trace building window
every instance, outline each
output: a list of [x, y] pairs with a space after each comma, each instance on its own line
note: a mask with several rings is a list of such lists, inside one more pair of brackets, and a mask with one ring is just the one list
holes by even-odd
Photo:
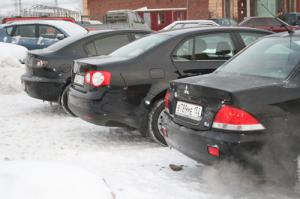
[[164, 24], [165, 22], [165, 13], [163, 12], [158, 12], [157, 17], [158, 21], [158, 25]]

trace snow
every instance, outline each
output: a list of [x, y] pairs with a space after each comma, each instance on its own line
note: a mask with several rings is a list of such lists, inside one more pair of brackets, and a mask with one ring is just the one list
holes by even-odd
[[19, 60], [20, 60], [24, 61], [27, 55], [27, 50], [25, 47], [13, 44], [0, 42], [0, 89], [2, 94], [14, 93], [21, 92], [22, 90], [22, 86], [20, 81], [20, 77], [24, 72], [25, 70], [24, 65], [21, 64]]
[[[0, 42], [0, 58], [1, 64], [0, 62], [0, 67], [6, 67], [7, 64], [13, 67], [17, 65], [19, 65], [15, 63], [19, 63], [18, 59], [19, 60], [23, 61], [26, 58], [28, 49], [24, 47], [19, 45], [8, 43]], [[4, 62], [6, 63], [3, 63]]]
[[113, 199], [113, 196], [110, 191], [106, 186], [104, 182], [95, 175], [86, 171], [86, 170], [71, 166], [59, 163], [47, 162], [21, 161], [8, 161], [0, 164], [0, 192], [1, 198], [16, 199], [49, 199], [58, 198], [87, 199], [85, 198], [94, 199]]
[[[24, 72], [24, 67], [16, 67], [14, 60], [10, 60], [9, 64], [0, 66], [0, 75], [7, 75], [6, 84], [0, 83], [0, 198], [11, 199], [46, 199], [50, 198], [67, 199], [95, 198], [134, 199], [235, 199], [239, 198], [246, 199], [255, 199], [259, 198], [268, 199], [282, 198], [280, 199], [300, 198], [289, 191], [278, 187], [258, 185], [243, 175], [244, 171], [235, 165], [227, 164], [216, 167], [203, 166], [178, 152], [159, 145], [146, 138], [141, 137], [137, 132], [132, 132], [122, 129], [97, 126], [67, 115], [56, 105], [50, 105], [39, 100], [33, 99], [22, 92], [21, 87], [16, 87], [14, 92], [10, 92], [5, 86], [12, 86], [21, 80], [19, 76]], [[184, 165], [183, 170], [175, 172], [169, 168], [170, 164]]]

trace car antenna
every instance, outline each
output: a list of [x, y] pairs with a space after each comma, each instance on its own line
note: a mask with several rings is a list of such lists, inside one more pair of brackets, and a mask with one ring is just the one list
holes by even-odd
[[278, 19], [278, 17], [273, 14], [264, 4], [264, 3], [261, 2], [261, 0], [259, 0], [260, 3], [263, 8], [272, 16], [278, 21], [282, 24], [283, 24], [283, 26], [287, 31], [289, 34], [293, 34], [294, 32], [294, 30], [291, 30], [291, 29], [287, 27], [286, 23], [282, 23], [282, 20]]

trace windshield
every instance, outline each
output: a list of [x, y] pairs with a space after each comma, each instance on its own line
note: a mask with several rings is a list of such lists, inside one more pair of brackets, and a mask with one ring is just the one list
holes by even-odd
[[282, 38], [278, 37], [272, 37], [268, 38], [265, 38], [259, 41], [247, 49], [235, 58], [227, 63], [217, 70], [218, 73], [234, 73], [267, 77], [283, 79], [286, 79], [295, 67], [299, 64], [300, 58], [300, 38], [296, 37], [286, 37]]
[[135, 41], [127, 45], [122, 47], [110, 54], [111, 56], [118, 57], [134, 57], [138, 56], [152, 48], [156, 46], [157, 46], [165, 41], [170, 37], [169, 35], [159, 34], [156, 34], [148, 36]]

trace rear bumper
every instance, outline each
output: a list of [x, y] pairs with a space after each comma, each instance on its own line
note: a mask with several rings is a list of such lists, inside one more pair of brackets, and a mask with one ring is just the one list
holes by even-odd
[[[168, 136], [165, 138], [168, 144], [186, 155], [202, 163], [207, 164], [212, 164], [217, 161], [224, 160], [228, 160], [248, 162], [253, 162], [248, 157], [252, 158], [250, 154], [257, 154], [261, 149], [263, 145], [264, 141], [264, 135], [260, 134], [244, 135], [240, 133], [235, 133], [212, 131], [198, 131], [181, 126], [173, 122], [169, 116], [164, 120], [164, 126], [167, 128]], [[220, 151], [220, 157], [209, 156], [207, 146], [217, 146]]]
[[94, 92], [82, 92], [75, 89], [71, 87], [69, 91], [68, 101], [68, 105], [70, 109], [75, 115], [88, 122], [98, 125], [116, 127], [125, 127], [140, 128], [140, 112], [139, 108], [125, 102], [124, 103], [123, 97], [121, 91], [109, 91], [107, 88], [100, 91]]
[[31, 97], [47, 101], [57, 102], [63, 90], [66, 85], [66, 80], [62, 79], [57, 79], [41, 77], [32, 76], [25, 74], [21, 76], [21, 80], [24, 87], [25, 92]]

